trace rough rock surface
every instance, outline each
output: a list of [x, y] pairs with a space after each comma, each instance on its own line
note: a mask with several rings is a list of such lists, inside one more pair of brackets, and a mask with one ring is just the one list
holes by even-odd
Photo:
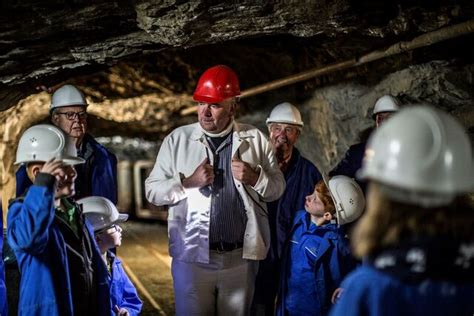
[[[12, 183], [14, 153], [20, 133], [33, 124], [48, 120], [49, 95], [34, 90], [37, 85], [55, 86], [68, 82], [78, 85], [86, 94], [90, 103], [90, 129], [94, 135], [138, 137], [157, 142], [174, 127], [194, 121], [194, 115], [181, 115], [183, 110], [193, 105], [190, 97], [200, 73], [209, 66], [219, 63], [231, 65], [239, 75], [243, 90], [309, 69], [323, 66], [349, 59], [403, 41], [409, 40], [423, 33], [469, 20], [474, 16], [474, 2], [469, 0], [425, 2], [393, 1], [388, 4], [382, 1], [320, 1], [245, 1], [235, 2], [195, 1], [107, 0], [98, 2], [87, 0], [20, 1], [8, 0], [0, 3], [0, 154], [3, 163], [0, 167], [1, 185], [4, 198], [10, 196], [4, 188]], [[405, 102], [431, 102], [453, 113], [474, 134], [473, 86], [474, 38], [471, 34], [351, 69], [337, 72], [242, 100], [239, 118], [265, 129], [264, 121], [273, 106], [283, 101], [291, 101], [299, 106], [307, 123], [299, 145], [303, 152], [324, 171], [335, 165], [350, 144], [357, 142], [360, 133], [371, 126], [370, 110], [377, 97], [390, 92]]]
[[146, 55], [163, 51], [171, 47], [188, 48], [227, 42], [233, 40], [284, 35], [317, 39], [321, 53], [318, 57], [319, 63], [344, 59], [353, 54], [357, 54], [395, 42], [402, 39], [472, 18], [474, 11], [474, 2], [467, 0], [454, 2], [447, 0], [423, 4], [400, 1], [391, 2], [338, 0], [329, 2], [320, 0], [308, 1], [234, 1], [220, 2], [197, 0], [192, 1], [172, 0], [163, 1], [141, 0], [136, 1], [118, 0], [93, 1], [87, 0], [72, 1], [56, 0], [46, 2], [29, 0], [24, 1], [2, 0], [0, 20], [0, 109], [8, 108], [31, 93], [38, 82], [57, 82], [78, 74], [93, 73], [102, 67], [111, 65], [126, 57]]
[[388, 75], [375, 85], [371, 86], [365, 86], [352, 82], [316, 90], [313, 98], [303, 105], [304, 116], [312, 118], [308, 125], [309, 133], [305, 133], [301, 139], [302, 151], [324, 170], [329, 170], [338, 162], [349, 146], [358, 142], [367, 135], [366, 131], [375, 125], [371, 117], [373, 106], [378, 97], [385, 94], [390, 94], [398, 98], [405, 105], [424, 103], [433, 104], [455, 115], [466, 128], [470, 129], [471, 139], [474, 144], [474, 134], [472, 128], [474, 124], [474, 84], [473, 80], [474, 72], [474, 65], [461, 66], [445, 61], [435, 61], [425, 64], [415, 65]]
[[[470, 131], [471, 139], [474, 144], [474, 65], [459, 65], [455, 63], [446, 61], [434, 61], [424, 64], [414, 65], [388, 75], [372, 85], [368, 85], [360, 80], [353, 80], [317, 89], [307, 101], [298, 105], [302, 113], [305, 126], [298, 145], [302, 152], [322, 170], [327, 171], [334, 167], [344, 154], [349, 146], [358, 142], [367, 137], [374, 126], [372, 118], [372, 110], [377, 98], [385, 94], [390, 94], [396, 97], [405, 105], [424, 103], [433, 104], [453, 114]], [[265, 129], [263, 122], [272, 108], [267, 106], [262, 112], [241, 118]]]

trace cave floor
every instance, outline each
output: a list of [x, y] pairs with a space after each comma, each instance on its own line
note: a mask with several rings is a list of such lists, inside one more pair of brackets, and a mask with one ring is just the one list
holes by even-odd
[[131, 220], [121, 225], [123, 229], [122, 242], [122, 246], [118, 248], [117, 252], [123, 263], [124, 267], [130, 278], [137, 288], [139, 295], [143, 302], [143, 309], [141, 315], [174, 315], [174, 297], [170, 267], [171, 263], [171, 259], [168, 254], [168, 250], [167, 227], [165, 222], [153, 221], [143, 221]]

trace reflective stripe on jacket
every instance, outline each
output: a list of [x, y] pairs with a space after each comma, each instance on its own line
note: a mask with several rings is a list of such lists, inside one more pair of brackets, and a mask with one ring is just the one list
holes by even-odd
[[421, 315], [438, 316], [452, 315], [461, 316], [472, 316], [474, 309], [474, 284], [471, 278], [459, 284], [447, 281], [426, 280], [415, 283], [403, 282], [391, 275], [378, 270], [367, 262], [347, 276], [342, 285], [344, 290], [331, 311], [330, 316], [344, 316], [348, 315], [355, 316], [376, 316], [380, 315], [389, 316], [416, 316]]

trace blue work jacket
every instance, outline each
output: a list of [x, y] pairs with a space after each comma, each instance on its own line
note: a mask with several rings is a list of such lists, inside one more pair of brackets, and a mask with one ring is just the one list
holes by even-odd
[[2, 210], [0, 205], [0, 315], [8, 315], [7, 304], [7, 297], [5, 283], [5, 272], [2, 248], [3, 250], [3, 237], [4, 239], [3, 232], [3, 215]]
[[317, 226], [311, 222], [309, 214], [302, 210], [295, 219], [295, 223], [286, 250], [286, 255], [283, 260], [282, 269], [281, 283], [278, 301], [278, 315], [326, 315], [331, 307], [331, 297], [333, 293], [339, 286], [342, 280], [355, 266], [355, 260], [351, 255], [347, 239], [344, 236], [344, 232], [334, 224], [329, 224], [322, 226]]
[[107, 253], [108, 258], [111, 262], [111, 270], [109, 275], [110, 281], [110, 292], [112, 313], [114, 310], [115, 306], [127, 309], [130, 315], [131, 316], [139, 315], [142, 308], [142, 302], [140, 299], [134, 286], [123, 269], [122, 263], [119, 258], [114, 255], [110, 250]]
[[387, 316], [416, 316], [420, 315], [439, 316], [451, 315], [462, 316], [472, 316], [474, 312], [474, 284], [471, 279], [461, 283], [442, 281], [425, 280], [415, 283], [404, 282], [387, 273], [378, 270], [370, 264], [365, 263], [351, 273], [343, 282], [342, 286], [344, 290], [340, 298], [331, 310], [330, 316], [376, 316], [380, 315]]
[[[16, 255], [21, 274], [19, 306], [19, 315], [46, 315], [50, 316], [61, 315], [73, 315], [73, 305], [71, 293], [66, 243], [55, 221], [54, 192], [54, 186], [48, 185], [31, 185], [24, 199], [20, 199], [13, 201], [9, 208], [7, 236], [9, 243]], [[106, 266], [103, 261], [99, 250], [93, 238], [93, 231], [91, 226], [86, 220], [85, 224], [90, 237], [93, 243], [92, 248], [93, 253], [92, 264], [95, 274], [97, 287], [99, 315], [111, 315], [108, 274]]]
[[[87, 161], [81, 166], [77, 166], [78, 170], [78, 174], [76, 182], [76, 200], [88, 196], [101, 196], [107, 198], [115, 204], [117, 203], [117, 158], [103, 146], [96, 141], [91, 135], [86, 134], [83, 139], [82, 147], [87, 151], [90, 147], [91, 153], [77, 153], [83, 158]], [[32, 184], [27, 174], [25, 165], [21, 165], [16, 174], [16, 197], [22, 196]]]
[[284, 175], [286, 183], [286, 188], [283, 194], [278, 200], [268, 203], [269, 218], [271, 233], [271, 247], [267, 258], [271, 261], [281, 258], [285, 241], [287, 240], [291, 229], [295, 214], [299, 210], [304, 209], [305, 200], [306, 196], [313, 193], [317, 182], [323, 178], [314, 164], [302, 156], [298, 150], [294, 147], [290, 161]]
[[364, 156], [367, 143], [363, 142], [350, 146], [344, 157], [334, 169], [330, 171], [329, 176], [344, 175], [355, 179], [360, 186], [364, 193], [366, 193], [367, 183], [366, 181], [362, 181], [356, 178], [357, 171], [361, 168]]

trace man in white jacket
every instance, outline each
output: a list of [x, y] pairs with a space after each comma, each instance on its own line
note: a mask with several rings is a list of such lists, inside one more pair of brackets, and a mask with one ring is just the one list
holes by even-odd
[[145, 183], [147, 200], [156, 205], [169, 205], [168, 228], [170, 254], [173, 258], [172, 269], [177, 315], [248, 315], [253, 294], [258, 262], [266, 257], [270, 242], [270, 235], [266, 202], [278, 199], [285, 189], [285, 182], [267, 137], [255, 127], [233, 122], [240, 90], [238, 79], [234, 71], [227, 66], [217, 65], [206, 70], [200, 78], [193, 99], [198, 102], [198, 122], [175, 129], [164, 139], [152, 171]]

